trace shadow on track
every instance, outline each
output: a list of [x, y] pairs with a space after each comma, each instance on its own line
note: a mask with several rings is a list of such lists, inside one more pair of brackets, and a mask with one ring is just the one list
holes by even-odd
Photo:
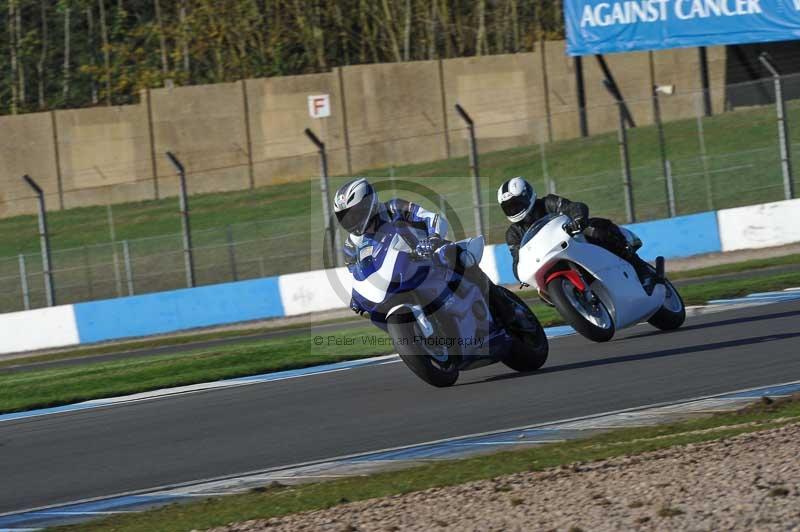
[[794, 332], [762, 336], [705, 344], [668, 349], [658, 351], [583, 361], [547, 367], [541, 369], [535, 372], [523, 373], [511, 373], [493, 376], [483, 380], [463, 383], [455, 386], [466, 386], [476, 384], [562, 372], [607, 365], [685, 355], [767, 342], [785, 340], [800, 337], [800, 332]]
[[684, 326], [673, 331], [667, 331], [653, 330], [619, 338], [619, 340], [633, 339], [650, 337], [655, 335], [672, 334], [679, 333], [685, 331], [697, 330], [759, 321], [787, 318], [800, 316], [800, 310], [745, 317]]

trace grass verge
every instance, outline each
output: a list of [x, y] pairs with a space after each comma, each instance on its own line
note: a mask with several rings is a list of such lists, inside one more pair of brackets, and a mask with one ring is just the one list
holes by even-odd
[[[350, 360], [394, 352], [384, 332], [368, 326], [343, 329], [335, 334], [322, 335], [322, 345], [315, 344], [313, 333], [303, 332], [287, 337], [198, 350], [189, 349], [183, 353], [88, 364], [62, 369], [45, 369], [0, 375], [0, 413], [67, 404], [85, 400], [140, 392], [162, 388], [304, 367], [345, 360]], [[712, 299], [738, 296], [758, 291], [776, 290], [800, 285], [800, 271], [755, 279], [727, 280], [684, 287], [681, 291], [687, 304], [700, 304]], [[545, 326], [561, 323], [560, 316], [550, 307], [536, 305], [534, 311]]]
[[[800, 254], [792, 254], [780, 257], [776, 257], [761, 259], [757, 259], [727, 264], [723, 264], [683, 271], [669, 273], [670, 280], [677, 280], [738, 273], [756, 271], [785, 266], [800, 265]], [[669, 268], [669, 262], [667, 262], [667, 268]]]
[[[271, 327], [254, 327], [250, 329], [219, 330], [215, 331], [186, 333], [181, 335], [105, 343], [93, 346], [59, 350], [45, 353], [0, 360], [0, 368], [31, 364], [74, 359], [125, 352], [142, 351], [170, 347], [177, 347], [204, 342], [235, 338], [247, 341], [248, 336], [256, 336], [273, 332], [280, 332], [307, 329], [311, 326], [322, 326], [342, 322], [352, 321], [352, 317], [318, 321], [312, 324], [302, 323]], [[188, 345], [187, 350], [192, 348]]]
[[[243, 494], [212, 498], [187, 504], [176, 504], [138, 514], [116, 516], [99, 521], [57, 529], [64, 530], [135, 532], [157, 530], [165, 532], [202, 529], [253, 519], [261, 519], [301, 512], [328, 508], [343, 503], [407, 493], [437, 487], [449, 486], [516, 473], [538, 471], [567, 464], [591, 462], [623, 455], [637, 454], [676, 446], [722, 439], [740, 434], [773, 428], [800, 420], [800, 402], [795, 398], [774, 402], [761, 402], [737, 412], [696, 419], [663, 426], [617, 430], [584, 439], [454, 461], [441, 462], [411, 469], [354, 478], [289, 487], [272, 487]], [[503, 491], [501, 482], [497, 491]]]

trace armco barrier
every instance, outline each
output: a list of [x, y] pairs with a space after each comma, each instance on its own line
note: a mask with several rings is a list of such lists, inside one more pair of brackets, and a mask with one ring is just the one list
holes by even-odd
[[223, 284], [78, 304], [74, 305], [74, 313], [81, 344], [92, 343], [130, 337], [139, 337], [172, 332], [182, 330], [283, 316], [284, 312], [278, 288], [278, 279], [269, 278]]
[[80, 340], [72, 306], [68, 305], [9, 313], [0, 315], [0, 353], [8, 353], [53, 348], [79, 344]]
[[777, 246], [800, 241], [800, 199], [791, 200], [724, 210], [718, 212], [721, 245], [722, 251], [729, 251]]
[[[346, 308], [349, 297], [349, 275], [342, 267], [336, 270], [304, 272], [277, 277], [223, 284], [0, 315], [0, 354], [153, 335], [197, 328]], [[645, 243], [640, 254], [647, 260], [659, 255], [672, 258], [736, 249], [765, 247], [800, 241], [800, 199], [782, 202], [704, 213], [630, 225]], [[510, 255], [505, 245], [487, 246], [481, 266], [495, 282], [514, 284]], [[340, 291], [334, 289], [330, 278], [339, 277]]]
[[[644, 243], [639, 255], [646, 260], [652, 260], [659, 256], [670, 258], [686, 257], [699, 254], [718, 252], [722, 250], [716, 213], [709, 212], [628, 225], [625, 226], [637, 234]], [[504, 284], [513, 284], [518, 282], [513, 273], [511, 256], [507, 246], [503, 244], [494, 247], [496, 261], [500, 282]]]

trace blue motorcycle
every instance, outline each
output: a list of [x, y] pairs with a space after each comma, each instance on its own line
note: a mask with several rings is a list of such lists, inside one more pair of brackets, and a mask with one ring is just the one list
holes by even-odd
[[510, 291], [491, 282], [477, 266], [465, 270], [458, 259], [461, 250], [468, 250], [479, 263], [483, 253], [484, 239], [480, 237], [448, 244], [443, 253], [417, 254], [418, 243], [427, 237], [425, 232], [403, 222], [386, 223], [370, 238], [364, 238], [357, 251], [357, 261], [352, 270], [353, 277], [352, 298], [361, 309], [368, 312], [372, 323], [387, 332], [404, 363], [420, 378], [433, 386], [444, 387], [453, 385], [461, 372], [500, 362], [517, 371], [528, 372], [537, 370], [547, 361], [548, 341], [539, 321], [526, 304]]

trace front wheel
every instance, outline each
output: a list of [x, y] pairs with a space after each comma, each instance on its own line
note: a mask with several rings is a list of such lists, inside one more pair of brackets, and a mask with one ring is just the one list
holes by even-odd
[[585, 293], [580, 291], [567, 279], [563, 277], [557, 277], [547, 284], [547, 292], [555, 306], [561, 315], [578, 333], [595, 342], [607, 342], [614, 336], [615, 328], [612, 316], [602, 301], [595, 297], [591, 301], [587, 298]]
[[661, 330], [673, 330], [678, 328], [684, 323], [686, 316], [685, 305], [679, 293], [669, 281], [665, 279], [664, 283], [666, 291], [665, 300], [662, 306], [647, 322]]
[[506, 298], [505, 302], [513, 306], [516, 310], [517, 319], [515, 325], [519, 325], [513, 331], [509, 331], [513, 339], [510, 353], [502, 360], [507, 367], [519, 372], [532, 372], [538, 370], [546, 363], [549, 352], [549, 345], [547, 337], [538, 319], [528, 306], [522, 299], [504, 287], [499, 286], [495, 288]]
[[417, 322], [410, 313], [399, 313], [388, 316], [387, 323], [388, 331], [398, 351], [400, 357], [409, 369], [425, 382], [436, 387], [450, 387], [458, 380], [459, 372], [454, 357], [446, 345], [436, 346], [420, 340], [425, 338]]

